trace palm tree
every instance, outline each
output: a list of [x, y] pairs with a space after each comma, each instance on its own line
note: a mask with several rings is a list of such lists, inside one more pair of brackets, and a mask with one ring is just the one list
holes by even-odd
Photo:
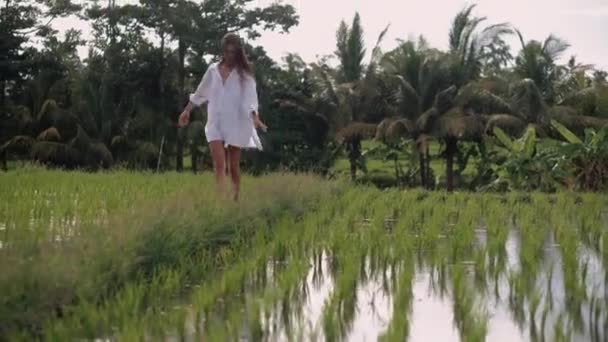
[[27, 135], [17, 135], [0, 146], [0, 153], [5, 159], [8, 153], [27, 154], [34, 160], [47, 164], [70, 168], [79, 167], [96, 169], [100, 167], [109, 168], [114, 162], [112, 155], [103, 142], [91, 138], [82, 127], [78, 118], [58, 106], [54, 100], [45, 100], [32, 122], [32, 132], [34, 137]]
[[336, 70], [322, 62], [310, 64], [307, 75], [311, 90], [307, 93], [300, 91], [291, 92], [277, 101], [282, 108], [294, 108], [305, 114], [319, 118], [325, 121], [331, 136], [337, 136], [338, 132], [353, 122], [363, 121], [369, 113], [382, 112], [386, 110], [387, 99], [391, 96], [383, 91], [383, 81], [378, 70], [378, 64], [382, 56], [379, 46], [388, 30], [388, 25], [381, 33], [372, 52], [370, 61], [367, 66], [359, 65], [363, 73], [359, 78], [348, 82], [340, 82], [345, 66], [341, 66]]
[[453, 81], [456, 86], [460, 87], [472, 80], [476, 80], [480, 77], [484, 64], [484, 60], [488, 58], [499, 57], [498, 59], [508, 59], [508, 55], [505, 54], [504, 50], [497, 50], [498, 56], [489, 54], [488, 51], [505, 45], [502, 38], [513, 33], [512, 28], [507, 23], [502, 23], [491, 25], [481, 29], [478, 27], [488, 18], [484, 17], [475, 17], [472, 13], [476, 5], [470, 5], [459, 12], [453, 20], [449, 35], [449, 52], [452, 58], [452, 62], [451, 66]]
[[363, 73], [363, 61], [365, 54], [365, 50], [363, 38], [363, 30], [361, 24], [361, 19], [358, 11], [353, 18], [353, 22], [350, 28], [344, 21], [341, 21], [339, 28], [336, 34], [337, 44], [337, 49], [335, 53], [340, 62], [338, 73], [338, 82], [343, 83], [354, 82], [359, 80]]
[[568, 76], [559, 84], [561, 99], [558, 104], [561, 106], [569, 106], [575, 108], [580, 114], [585, 115], [603, 118], [608, 118], [608, 83], [601, 78], [601, 74], [596, 72], [597, 77], [593, 79], [587, 76], [587, 72], [592, 71], [592, 66], [589, 65], [577, 64], [573, 56], [569, 62], [567, 68], [567, 72]]
[[421, 36], [417, 42], [409, 41], [403, 42], [395, 49], [386, 53], [383, 57], [381, 63], [382, 70], [388, 79], [392, 79], [391, 85], [394, 89], [393, 100], [395, 110], [400, 116], [410, 120], [415, 120], [424, 112], [432, 107], [435, 97], [438, 92], [447, 88], [451, 85], [449, 66], [446, 62], [446, 56], [437, 50], [429, 48], [425, 39]]
[[376, 133], [376, 125], [357, 122], [353, 122], [341, 130], [337, 135], [337, 140], [339, 144], [339, 148], [344, 148], [347, 150], [350, 167], [351, 180], [356, 181], [356, 173], [357, 169], [360, 169], [367, 173], [367, 169], [365, 164], [364, 155], [362, 151], [361, 142], [367, 139], [373, 138]]
[[[447, 55], [427, 48], [425, 41], [421, 38], [418, 44], [408, 41], [385, 57], [386, 72], [392, 72], [399, 81], [398, 91], [395, 97], [405, 119], [416, 121], [414, 135], [419, 151], [421, 182], [423, 186], [429, 186], [430, 170], [429, 141], [433, 136], [445, 142], [446, 171], [447, 187], [449, 191], [453, 188], [453, 156], [458, 153], [457, 142], [464, 139], [478, 141], [485, 128], [480, 123], [479, 118], [468, 114], [464, 110], [468, 103], [460, 103], [454, 108], [459, 89], [480, 77], [485, 60], [491, 56], [487, 50], [503, 42], [502, 37], [513, 32], [508, 24], [495, 24], [479, 30], [480, 25], [486, 18], [475, 17], [471, 14], [476, 5], [466, 7], [457, 14], [453, 21], [449, 36], [450, 51]], [[491, 98], [491, 92], [485, 92], [476, 98]], [[473, 101], [475, 98], [468, 99], [466, 91], [461, 97]], [[401, 121], [406, 127], [412, 124]], [[505, 59], [503, 50], [499, 50]], [[401, 130], [409, 133], [409, 130]]]
[[548, 104], [553, 105], [557, 100], [557, 96], [555, 87], [561, 76], [562, 72], [562, 68], [556, 62], [570, 46], [566, 41], [554, 35], [550, 35], [542, 42], [534, 40], [526, 42], [523, 37], [520, 31], [516, 29], [522, 48], [515, 60], [515, 66], [514, 70], [517, 75], [524, 79], [531, 79], [539, 90], [543, 98]]

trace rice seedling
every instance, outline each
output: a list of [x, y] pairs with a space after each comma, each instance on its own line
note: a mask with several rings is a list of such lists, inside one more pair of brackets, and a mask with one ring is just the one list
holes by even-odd
[[[184, 191], [184, 175], [151, 175], [112, 174], [117, 180], [109, 185], [102, 175], [79, 175], [56, 182], [61, 186], [44, 188], [39, 179], [43, 170], [29, 169], [11, 181], [30, 183], [19, 190], [0, 190], [0, 198], [14, 202], [23, 198], [31, 204], [17, 206], [13, 212], [4, 203], [0, 208], [2, 249], [0, 287], [7, 290], [1, 312], [10, 324], [2, 333], [15, 339], [40, 336], [51, 341], [82, 338], [211, 340], [313, 340], [346, 341], [358, 338], [397, 341], [420, 338], [420, 322], [414, 309], [430, 303], [452, 317], [424, 337], [431, 340], [453, 335], [468, 341], [486, 341], [497, 324], [511, 323], [513, 337], [526, 330], [530, 340], [602, 340], [606, 335], [606, 300], [602, 295], [607, 281], [608, 241], [608, 200], [598, 194], [559, 193], [550, 195], [535, 193], [483, 194], [388, 190], [328, 183], [306, 176], [279, 175], [246, 180], [245, 185], [256, 194], [255, 201], [244, 198], [240, 207], [218, 202], [194, 190]], [[32, 321], [32, 311], [22, 310], [15, 298], [24, 298], [48, 315], [43, 321]], [[207, 177], [185, 177], [188, 187], [199, 188], [212, 184]], [[33, 275], [9, 266], [8, 260], [19, 261], [37, 272]], [[143, 192], [161, 199], [147, 200], [135, 189], [145, 186], [158, 187]], [[33, 286], [43, 281], [60, 285], [52, 289]], [[90, 182], [106, 190], [95, 192], [80, 182]], [[39, 326], [34, 335], [24, 322]], [[34, 298], [43, 292], [52, 302]], [[114, 183], [131, 190], [118, 192]], [[59, 302], [61, 315], [55, 311]]]

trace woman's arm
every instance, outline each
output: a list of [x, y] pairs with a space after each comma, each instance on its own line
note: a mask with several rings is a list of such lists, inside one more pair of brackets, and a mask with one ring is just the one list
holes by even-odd
[[194, 93], [189, 94], [189, 102], [187, 106], [191, 109], [193, 107], [197, 107], [208, 101], [210, 96], [212, 80], [212, 76], [210, 71], [211, 67], [209, 67], [206, 71], [198, 85]]
[[261, 121], [259, 114], [258, 108], [259, 104], [258, 102], [257, 85], [253, 77], [248, 77], [247, 84], [244, 97], [245, 101], [245, 104], [248, 108], [248, 112], [251, 116], [253, 120], [254, 124], [256, 128], [260, 128], [265, 131], [267, 130], [267, 126]]
[[183, 111], [180, 115], [178, 122], [178, 126], [184, 126], [188, 124], [189, 118], [191, 113], [194, 108], [199, 106], [208, 101], [209, 96], [211, 91], [211, 85], [212, 81], [210, 71], [211, 67], [207, 68], [207, 69], [195, 91], [189, 95], [189, 100]]

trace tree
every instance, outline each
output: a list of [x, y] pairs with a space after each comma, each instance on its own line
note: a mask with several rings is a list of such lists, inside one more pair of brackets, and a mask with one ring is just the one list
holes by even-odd
[[526, 79], [531, 79], [539, 89], [544, 100], [550, 105], [555, 104], [558, 99], [555, 87], [561, 76], [562, 69], [556, 62], [570, 46], [566, 41], [556, 36], [551, 35], [542, 42], [533, 40], [526, 42], [523, 37], [520, 31], [516, 30], [518, 36], [521, 44], [522, 48], [515, 60], [515, 66], [514, 71], [520, 77]]
[[[505, 44], [503, 37], [513, 32], [509, 25], [505, 23], [491, 25], [480, 30], [478, 30], [480, 24], [488, 18], [484, 17], [476, 17], [471, 14], [476, 5], [470, 5], [459, 12], [453, 20], [449, 35], [449, 51], [452, 58], [452, 66], [451, 64], [453, 82], [457, 86], [461, 86], [480, 77], [485, 62], [496, 63], [501, 64], [508, 60], [509, 54], [505, 52]], [[491, 53], [492, 49], [497, 50], [495, 54]]]
[[359, 81], [363, 73], [363, 60], [366, 52], [363, 39], [363, 30], [359, 13], [357, 12], [354, 17], [350, 29], [347, 24], [342, 20], [336, 34], [337, 48], [335, 53], [340, 62], [339, 72], [337, 78], [338, 83], [346, 83]]
[[[222, 36], [228, 32], [243, 32], [249, 40], [261, 36], [260, 30], [277, 30], [281, 32], [287, 32], [298, 23], [299, 18], [296, 14], [293, 6], [274, 3], [263, 8], [248, 6], [254, 0], [212, 0], [199, 3], [195, 10], [190, 9], [191, 5], [187, 2], [182, 1], [181, 12], [171, 20], [172, 34], [178, 38], [179, 66], [178, 72], [179, 97], [176, 102], [178, 108], [177, 113], [183, 109], [185, 99], [185, 91], [182, 87], [185, 83], [183, 79], [185, 69], [183, 65], [188, 48], [192, 47], [194, 54], [190, 60], [194, 78], [198, 83], [207, 66], [202, 62], [207, 55], [221, 55], [221, 48], [219, 42]], [[183, 26], [182, 17], [191, 18], [194, 25], [190, 27]], [[177, 152], [177, 165], [179, 170], [181, 163], [181, 152]], [[178, 141], [178, 150], [180, 145]]]
[[43, 37], [53, 34], [49, 24], [56, 18], [80, 11], [80, 6], [74, 4], [69, 0], [56, 1], [44, 0], [6, 0], [3, 8], [0, 8], [0, 110], [4, 110], [7, 92], [11, 91], [16, 82], [20, 81], [25, 73], [27, 74], [31, 65], [28, 54], [31, 50], [24, 49], [24, 43], [31, 39], [36, 35]]
[[402, 41], [398, 47], [384, 55], [381, 62], [382, 71], [387, 77], [392, 80], [391, 85], [394, 90], [393, 99], [396, 112], [401, 116], [414, 121], [424, 112], [432, 107], [436, 94], [450, 86], [450, 73], [446, 56], [436, 49], [431, 49], [424, 38], [420, 37], [418, 42], [410, 41]]

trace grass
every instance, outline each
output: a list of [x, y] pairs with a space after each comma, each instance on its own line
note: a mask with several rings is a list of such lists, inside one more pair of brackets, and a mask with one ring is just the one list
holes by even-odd
[[[379, 179], [384, 179], [387, 184], [395, 184], [395, 168], [393, 160], [385, 160], [385, 156], [380, 153], [370, 153], [366, 159], [366, 166], [368, 170], [367, 178], [377, 178], [379, 183], [383, 182]], [[441, 147], [437, 141], [431, 141], [430, 148], [431, 162], [430, 164], [438, 183], [445, 183], [445, 160], [439, 157]], [[342, 178], [350, 178], [350, 161], [345, 157], [337, 159], [331, 171]], [[472, 157], [462, 174], [464, 178], [468, 178], [473, 177], [476, 171], [477, 161]], [[418, 168], [417, 161], [414, 165], [410, 165], [406, 151], [400, 151], [398, 154], [399, 161], [404, 169], [409, 167]], [[362, 142], [362, 151], [368, 151], [382, 146], [382, 143], [374, 140], [366, 140]], [[365, 173], [361, 170], [357, 170], [357, 178], [365, 177]]]
[[[428, 274], [430, 295], [445, 299], [453, 318], [453, 325], [463, 341], [484, 341], [492, 334], [493, 310], [501, 307], [531, 340], [603, 340], [606, 335], [608, 302], [602, 293], [608, 274], [608, 199], [600, 194], [559, 193], [550, 195], [537, 193], [484, 194], [389, 190], [327, 182], [309, 176], [275, 175], [245, 179], [243, 201], [239, 206], [215, 201], [208, 190], [213, 183], [209, 175], [112, 173], [89, 174], [27, 169], [8, 173], [1, 181], [0, 203], [15, 203], [0, 208], [0, 222], [4, 222], [0, 263], [2, 336], [26, 340], [33, 336], [52, 341], [104, 338], [121, 340], [166, 339], [223, 341], [243, 338], [254, 341], [279, 340], [349, 340], [358, 318], [368, 315], [377, 296], [389, 297], [386, 325], [376, 337], [383, 341], [401, 341], [415, 338], [414, 307], [422, 294], [414, 292], [414, 283], [421, 274]], [[364, 288], [376, 291], [370, 304], [361, 292]]]
[[[372, 183], [382, 188], [390, 187], [394, 187], [397, 183], [394, 160], [385, 160], [386, 154], [386, 146], [381, 142], [372, 139], [363, 141], [361, 147], [363, 152], [367, 151], [366, 160], [367, 174], [361, 170], [357, 169], [357, 179], [362, 180], [366, 183]], [[436, 140], [431, 140], [429, 147], [429, 151], [431, 159], [430, 164], [437, 189], [441, 189], [445, 186], [446, 178], [446, 166], [445, 159], [440, 155], [444, 147]], [[461, 174], [461, 179], [456, 178], [456, 182], [461, 182], [463, 186], [470, 183], [477, 175], [480, 161], [479, 157], [471, 156]], [[350, 179], [350, 163], [347, 157], [343, 155], [342, 157], [337, 159], [331, 171], [334, 174], [343, 179]], [[409, 169], [418, 170], [418, 160], [411, 161], [408, 155], [411, 151], [400, 150], [397, 154], [400, 165], [406, 171]], [[537, 145], [540, 151], [557, 145], [558, 141], [550, 139], [543, 139], [538, 141]], [[419, 171], [414, 176], [416, 186], [419, 186]], [[455, 157], [454, 164], [454, 171], [456, 172], [458, 168], [458, 163]], [[460, 146], [460, 150], [464, 155], [468, 147]], [[487, 146], [489, 152], [495, 147]], [[409, 144], [407, 148], [412, 148]], [[470, 142], [468, 146], [473, 145]]]
[[[379, 289], [393, 298], [391, 318], [381, 338], [386, 341], [403, 341], [411, 332], [412, 281], [419, 272], [431, 272], [431, 292], [450, 299], [456, 328], [463, 340], [484, 341], [490, 331], [490, 303], [496, 300], [528, 329], [558, 340], [589, 335], [589, 330], [602, 329], [602, 314], [588, 325], [594, 328], [576, 327], [576, 314], [582, 310], [602, 312], [608, 304], [601, 294], [589, 291], [583, 296], [579, 289], [588, 289], [589, 275], [584, 273], [578, 247], [582, 243], [581, 234], [584, 228], [604, 236], [606, 227], [597, 211], [606, 211], [608, 201], [601, 196], [566, 193], [550, 196], [539, 194], [494, 195], [383, 191], [362, 187], [347, 190], [336, 200], [325, 204], [298, 222], [286, 220], [275, 227], [276, 236], [267, 244], [262, 244], [215, 281], [195, 289], [185, 303], [193, 303], [189, 310], [197, 311], [202, 331], [181, 337], [207, 340], [236, 338], [244, 332], [239, 328], [245, 321], [262, 341], [286, 335], [301, 341], [311, 336], [328, 341], [347, 340], [356, 318], [372, 304], [360, 302], [359, 291], [376, 280]], [[325, 299], [320, 316], [321, 330], [314, 329], [315, 323], [302, 321], [308, 295], [316, 285], [309, 283], [304, 260], [310, 260], [308, 275], [318, 273], [316, 258], [322, 250], [328, 254], [330, 278], [333, 285], [330, 295]], [[556, 250], [563, 258], [564, 275], [560, 278], [566, 289], [567, 300], [563, 301], [544, 290], [551, 272], [548, 262], [555, 261], [545, 254], [548, 234], [565, 234], [565, 226], [570, 235]], [[509, 264], [506, 246], [511, 231], [518, 236], [517, 268]], [[265, 274], [262, 282], [249, 281], [260, 272]], [[506, 297], [498, 288], [503, 283], [510, 290]], [[156, 323], [167, 318], [163, 316], [149, 319]], [[482, 243], [477, 235], [480, 231], [487, 236]], [[277, 334], [277, 327], [282, 330], [285, 335]], [[145, 335], [144, 327], [137, 336]], [[601, 248], [595, 252], [600, 258]], [[275, 262], [281, 260], [278, 269]]]
[[[26, 168], [9, 172], [0, 179], [0, 239], [2, 243], [0, 262], [0, 291], [2, 295], [0, 336], [25, 339], [46, 334], [52, 339], [69, 334], [63, 324], [49, 324], [53, 319], [71, 317], [79, 321], [84, 317], [90, 318], [81, 324], [71, 325], [69, 330], [84, 334], [92, 338], [101, 333], [110, 331], [109, 321], [126, 319], [177, 296], [186, 284], [203, 280], [223, 265], [230, 264], [241, 249], [246, 249], [258, 231], [268, 235], [273, 222], [288, 213], [290, 217], [298, 217], [323, 194], [329, 193], [334, 186], [310, 176], [278, 175], [244, 180], [241, 205], [215, 200], [211, 175], [133, 173], [125, 171], [95, 174], [76, 172], [49, 171], [37, 168]], [[111, 303], [117, 310], [103, 317], [103, 307]]]

